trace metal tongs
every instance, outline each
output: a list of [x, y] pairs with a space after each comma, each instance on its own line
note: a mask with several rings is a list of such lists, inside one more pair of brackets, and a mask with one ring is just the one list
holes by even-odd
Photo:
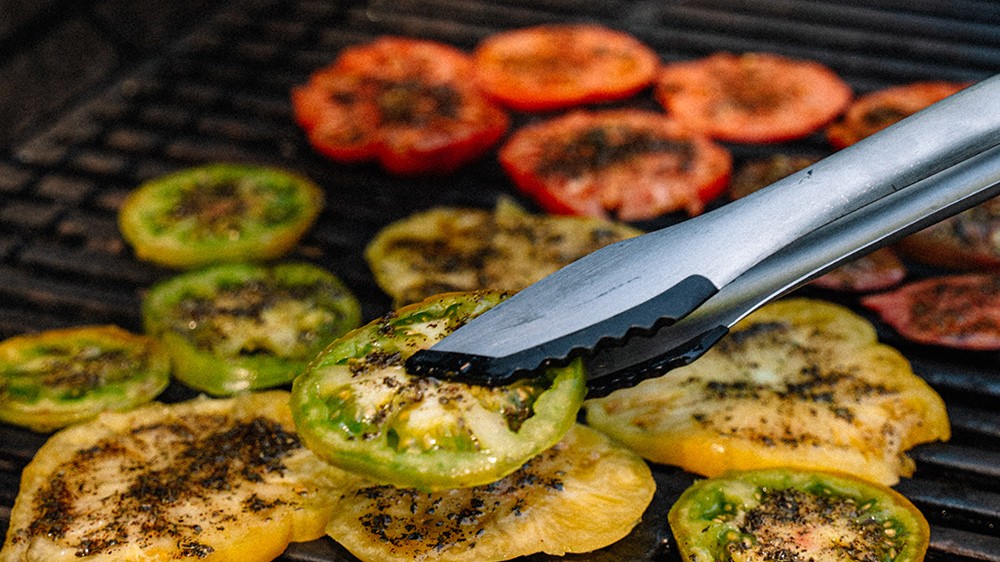
[[693, 361], [721, 338], [737, 322], [762, 305], [797, 288], [840, 265], [1000, 194], [1000, 75], [974, 85], [890, 127], [761, 190], [687, 221], [603, 248], [555, 272], [494, 307], [433, 346], [412, 356], [406, 365], [414, 373], [460, 378], [476, 384], [503, 385], [543, 366], [563, 364], [576, 357], [584, 357], [592, 396], [602, 395]]

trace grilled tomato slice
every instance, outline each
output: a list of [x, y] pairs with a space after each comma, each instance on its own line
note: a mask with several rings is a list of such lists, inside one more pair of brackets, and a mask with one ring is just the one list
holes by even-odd
[[400, 305], [416, 302], [438, 293], [490, 289], [517, 291], [577, 259], [609, 244], [641, 234], [639, 230], [620, 223], [589, 217], [536, 215], [527, 212], [508, 198], [502, 198], [493, 212], [481, 209], [440, 207], [417, 213], [387, 226], [379, 232], [366, 248], [365, 256], [379, 285]]
[[131, 333], [115, 326], [83, 326], [12, 337], [0, 343], [0, 420], [42, 432], [57, 429], [95, 416], [106, 410], [126, 410], [152, 400], [169, 384], [170, 360], [165, 350], [152, 338]]
[[503, 299], [502, 292], [446, 293], [406, 307], [342, 337], [325, 349], [293, 383], [292, 403], [296, 424], [305, 444], [330, 463], [392, 485], [433, 490], [487, 484], [509, 474], [533, 456], [555, 444], [572, 427], [586, 391], [584, 373], [578, 360], [566, 367], [549, 369], [506, 386], [486, 387], [408, 374], [403, 361], [419, 349], [427, 348]]
[[760, 52], [737, 54], [722, 52], [700, 59], [676, 62], [665, 65], [657, 78], [654, 91], [656, 98], [670, 115], [691, 129], [719, 140], [741, 143], [766, 143], [787, 141], [804, 137], [821, 129], [844, 111], [852, 98], [852, 89], [836, 73], [818, 62], [788, 58], [774, 54]]
[[594, 112], [579, 111], [527, 126], [515, 132], [499, 151], [501, 165], [516, 185], [549, 212], [604, 217], [611, 211], [624, 221], [648, 219], [682, 209], [693, 215], [701, 212], [707, 202], [718, 196], [725, 190], [733, 163], [729, 151], [703, 136], [689, 132], [677, 122], [659, 113], [636, 110], [606, 110]]
[[842, 149], [895, 123], [967, 87], [968, 83], [937, 81], [911, 83], [878, 90], [859, 97], [850, 104], [842, 117], [827, 127], [826, 132], [828, 140], [835, 148]]
[[479, 85], [493, 98], [510, 107], [524, 111], [554, 110], [581, 104], [611, 101], [631, 96], [651, 85], [659, 66], [658, 54], [630, 34], [594, 24], [550, 24], [502, 32], [488, 37], [481, 42], [473, 54]]
[[272, 168], [226, 164], [213, 164], [173, 173], [142, 184], [125, 199], [119, 211], [119, 227], [124, 238], [132, 246], [137, 257], [168, 267], [189, 269], [222, 262], [261, 261], [279, 257], [291, 249], [314, 223], [323, 205], [323, 193], [317, 185], [305, 178]]
[[390, 172], [402, 175], [413, 175], [449, 172], [476, 158], [498, 141], [508, 128], [508, 117], [504, 111], [483, 95], [477, 87], [471, 56], [453, 47], [432, 41], [386, 36], [369, 43], [347, 47], [332, 64], [315, 72], [306, 84], [294, 88], [291, 97], [296, 122], [305, 130], [310, 143], [317, 152], [339, 162], [377, 161]]
[[306, 263], [287, 263], [269, 266], [252, 264], [225, 264], [183, 274], [157, 284], [148, 291], [141, 308], [146, 332], [162, 341], [172, 358], [175, 377], [190, 387], [215, 395], [225, 395], [243, 391], [273, 387], [288, 383], [328, 344], [360, 323], [360, 304], [338, 278], [321, 268]]
[[369, 562], [410, 561], [483, 562], [505, 560], [538, 552], [559, 555], [567, 553], [588, 552], [608, 545], [626, 536], [638, 522], [656, 489], [649, 468], [641, 458], [599, 433], [577, 424], [554, 446], [534, 457], [513, 473], [493, 483], [476, 487], [429, 492], [383, 485], [365, 486], [345, 494], [328, 526], [328, 534], [362, 560]]
[[967, 274], [930, 278], [910, 283], [890, 292], [865, 297], [861, 303], [866, 307], [875, 311], [903, 337], [915, 342], [969, 350], [1000, 350], [1000, 276], [987, 274]]
[[719, 477], [699, 481], [685, 491], [671, 509], [668, 518], [683, 561], [728, 561], [773, 560], [920, 562], [924, 558], [929, 542], [929, 527], [925, 518], [910, 501], [890, 488], [838, 473], [777, 469], [726, 473]]
[[1000, 199], [994, 198], [946, 219], [907, 237], [896, 245], [905, 256], [919, 262], [935, 266], [963, 270], [979, 270], [1000, 271]]
[[272, 391], [219, 400], [203, 398], [172, 405], [150, 404], [128, 413], [111, 413], [61, 431], [49, 439], [24, 470], [0, 560], [44, 562], [208, 559], [269, 562], [281, 554], [290, 542], [319, 539], [343, 487], [356, 487], [356, 477], [328, 465], [302, 446], [295, 433], [288, 406], [288, 392]]
[[917, 444], [951, 437], [944, 401], [920, 378], [914, 374], [907, 360], [895, 349], [878, 343], [873, 325], [843, 306], [810, 299], [789, 299], [766, 305], [736, 325], [732, 332], [693, 364], [586, 404], [588, 422], [653, 461], [679, 466], [697, 474], [715, 476], [727, 470], [785, 466], [846, 472], [888, 486], [913, 473], [914, 463], [903, 452]]

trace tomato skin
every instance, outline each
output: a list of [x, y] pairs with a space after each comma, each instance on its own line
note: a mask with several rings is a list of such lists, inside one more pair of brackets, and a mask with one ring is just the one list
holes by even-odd
[[931, 278], [907, 284], [893, 291], [865, 297], [861, 302], [865, 307], [875, 311], [904, 338], [920, 343], [969, 350], [1000, 350], [1000, 276], [985, 274], [967, 274]]
[[292, 408], [299, 433], [307, 447], [331, 464], [395, 486], [435, 490], [485, 485], [509, 474], [539, 452], [555, 444], [573, 426], [587, 388], [580, 361], [502, 387], [490, 388], [406, 373], [404, 361], [417, 350], [426, 348], [506, 297], [504, 293], [480, 292], [476, 293], [445, 293], [406, 307], [343, 336], [324, 350], [292, 384]]
[[0, 420], [43, 432], [50, 431], [94, 417], [104, 411], [127, 410], [153, 399], [168, 386], [171, 360], [155, 339], [129, 332], [113, 325], [74, 327], [12, 337], [0, 343]]
[[305, 131], [310, 143], [316, 151], [336, 161], [348, 163], [376, 160], [389, 172], [403, 176], [448, 173], [478, 157], [499, 140], [509, 126], [508, 115], [476, 89], [471, 57], [454, 47], [430, 41], [386, 36], [372, 42], [346, 48], [332, 64], [315, 72], [306, 84], [293, 88], [291, 98], [295, 120]]
[[875, 560], [890, 560], [894, 562], [918, 562], [923, 560], [929, 543], [930, 530], [926, 519], [910, 501], [890, 488], [838, 473], [778, 468], [774, 469], [727, 473], [719, 477], [699, 481], [685, 491], [669, 511], [668, 519], [683, 560], [729, 560], [733, 559], [746, 560], [778, 560], [791, 556], [798, 560], [828, 559]]
[[278, 265], [226, 264], [186, 273], [159, 283], [149, 290], [142, 304], [142, 314], [147, 333], [159, 339], [170, 353], [176, 378], [192, 388], [217, 396], [278, 386], [289, 382], [303, 370], [312, 358], [337, 337], [358, 325], [360, 321], [360, 305], [345, 285], [329, 272], [306, 263], [286, 263]]
[[613, 110], [590, 112], [581, 110], [525, 127], [515, 132], [501, 148], [499, 154], [500, 162], [517, 187], [550, 212], [605, 217], [614, 212], [619, 220], [628, 221], [653, 218], [672, 211], [683, 210], [692, 215], [701, 213], [706, 203], [720, 195], [726, 188], [732, 169], [732, 158], [728, 150], [704, 137], [689, 132], [677, 122], [658, 113], [635, 110]]
[[774, 143], [802, 138], [818, 130], [838, 116], [847, 106], [853, 95], [850, 86], [829, 68], [817, 62], [790, 58], [768, 53], [752, 53], [736, 54], [720, 52], [701, 59], [666, 64], [658, 76], [654, 90], [656, 98], [669, 114], [693, 130], [719, 140], [741, 143]]
[[312, 225], [322, 209], [324, 198], [322, 190], [308, 179], [279, 169], [229, 164], [212, 164], [183, 170], [147, 181], [128, 195], [119, 211], [118, 220], [121, 234], [132, 246], [137, 257], [168, 267], [188, 269], [224, 262], [262, 261], [279, 257], [291, 249]]
[[851, 145], [868, 136], [967, 87], [968, 83], [937, 81], [916, 82], [875, 91], [859, 97], [850, 104], [842, 117], [827, 127], [826, 132], [827, 139], [834, 148], [841, 149]]
[[611, 101], [629, 97], [650, 86], [659, 66], [658, 54], [629, 34], [595, 24], [550, 24], [497, 33], [483, 40], [473, 53], [479, 85], [491, 96], [507, 106], [522, 111], [548, 111], [584, 104]]

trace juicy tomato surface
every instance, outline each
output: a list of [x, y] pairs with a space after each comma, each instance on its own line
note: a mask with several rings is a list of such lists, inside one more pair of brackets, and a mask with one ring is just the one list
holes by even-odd
[[935, 224], [925, 229], [906, 237], [897, 244], [900, 251], [907, 257], [919, 262], [935, 266], [963, 270], [1000, 270], [1000, 199], [994, 198]]
[[629, 34], [594, 24], [551, 24], [498, 33], [483, 40], [473, 54], [479, 85], [493, 98], [510, 107], [524, 111], [554, 110], [581, 104], [602, 102], [626, 98], [651, 85], [659, 66], [658, 54]]
[[279, 257], [292, 248], [313, 224], [322, 209], [324, 197], [320, 188], [308, 179], [280, 170], [262, 167], [225, 164], [214, 164], [185, 170], [154, 179], [141, 185], [126, 198], [119, 211], [119, 226], [124, 239], [131, 244], [137, 257], [165, 266], [186, 269], [224, 262], [261, 261]]
[[[851, 292], [868, 292], [887, 289], [900, 284], [907, 274], [906, 266], [893, 249], [882, 248], [871, 253], [856, 259], [814, 280], [813, 285], [829, 290]], [[778, 153], [767, 158], [748, 161], [738, 167], [729, 186], [729, 194], [732, 199], [738, 199], [778, 181], [815, 163], [818, 159], [814, 157], [782, 154]]]
[[152, 338], [131, 333], [115, 326], [83, 326], [12, 337], [0, 343], [0, 420], [42, 432], [56, 429], [94, 417], [104, 411], [126, 410], [152, 400], [168, 386], [170, 373], [170, 360], [165, 350]]
[[152, 286], [143, 301], [142, 314], [147, 333], [159, 339], [170, 353], [176, 378], [190, 387], [215, 395], [226, 395], [249, 390], [273, 387], [288, 383], [305, 368], [308, 362], [328, 344], [360, 323], [360, 304], [338, 278], [319, 267], [302, 263], [284, 263], [271, 266], [251, 264], [225, 264], [183, 274]]
[[910, 283], [890, 292], [867, 296], [861, 301], [864, 306], [877, 312], [881, 318], [905, 338], [915, 342], [969, 350], [1000, 350], [1000, 277], [987, 274], [965, 274], [930, 278]]
[[692, 215], [702, 212], [707, 202], [717, 197], [725, 190], [732, 168], [732, 158], [728, 150], [701, 135], [691, 133], [674, 120], [658, 113], [635, 110], [608, 110], [596, 112], [579, 111], [533, 124], [516, 131], [499, 151], [501, 164], [516, 186], [550, 212], [603, 217], [613, 214], [624, 221], [649, 219], [682, 209]]
[[587, 388], [579, 360], [566, 367], [549, 369], [506, 386], [486, 387], [408, 374], [404, 362], [415, 351], [429, 347], [503, 299], [504, 293], [446, 293], [402, 308], [340, 338], [323, 351], [293, 384], [292, 407], [299, 432], [307, 446], [332, 464], [392, 485], [432, 490], [488, 484], [514, 471], [530, 458], [558, 442], [573, 425]]
[[841, 474], [787, 469], [772, 469], [731, 473], [697, 482], [682, 494], [669, 512], [668, 519], [683, 561], [727, 561], [774, 560], [918, 562], [923, 560], [929, 543], [929, 526], [925, 518], [911, 502], [890, 488]]
[[790, 58], [768, 53], [717, 53], [701, 59], [671, 63], [664, 66], [656, 81], [654, 92], [657, 99], [669, 114], [693, 130], [720, 140], [741, 143], [766, 143], [787, 141], [804, 137], [820, 129], [842, 113], [852, 99], [852, 89], [834, 71], [817, 62]]
[[517, 291], [577, 259], [609, 244], [639, 235], [641, 231], [623, 224], [592, 217], [543, 215], [529, 213], [507, 198], [502, 198], [494, 211], [473, 208], [437, 207], [417, 213], [393, 223], [381, 230], [366, 247], [365, 256], [380, 287], [400, 305], [416, 302], [438, 293], [492, 289]]
[[917, 444], [950, 439], [950, 427], [943, 399], [915, 373], [906, 358], [896, 350], [878, 342], [874, 325], [845, 307], [816, 299], [783, 299], [764, 306], [734, 326], [730, 334], [690, 365], [586, 403], [587, 422], [654, 462], [675, 465], [700, 475], [715, 476], [728, 470], [779, 467], [843, 471], [871, 481], [891, 485], [912, 474], [916, 464], [904, 453]]
[[349, 47], [343, 50], [334, 62], [313, 74], [307, 83], [293, 89], [291, 97], [295, 120], [305, 131], [311, 145], [320, 153], [339, 162], [378, 161], [390, 172], [402, 175], [447, 173], [476, 158], [497, 142], [507, 129], [509, 120], [505, 112], [481, 93], [476, 86], [471, 56], [453, 47], [437, 42], [397, 37], [380, 37], [373, 42]]
[[842, 117], [827, 127], [826, 132], [828, 141], [837, 149], [842, 149], [895, 123], [967, 87], [970, 84], [942, 81], [916, 82], [875, 91], [859, 97], [850, 104]]
[[649, 467], [640, 457], [596, 431], [576, 424], [560, 442], [533, 457], [511, 474], [487, 485], [430, 492], [384, 485], [369, 485], [345, 492], [327, 528], [327, 533], [364, 562], [485, 562], [507, 560], [540, 552], [556, 555], [594, 551], [623, 538], [636, 525], [653, 497], [655, 486]]

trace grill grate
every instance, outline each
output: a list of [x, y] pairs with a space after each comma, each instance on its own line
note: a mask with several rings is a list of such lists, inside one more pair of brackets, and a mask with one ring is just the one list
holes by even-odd
[[[629, 31], [654, 47], [665, 60], [691, 58], [719, 50], [767, 50], [821, 61], [833, 67], [859, 91], [920, 79], [978, 80], [1000, 71], [1000, 5], [988, 0], [932, 1], [716, 0], [591, 2], [584, 0], [378, 0], [349, 2], [249, 0], [232, 3], [167, 52], [66, 116], [48, 130], [0, 157], [0, 336], [87, 323], [113, 323], [139, 331], [138, 303], [143, 288], [173, 273], [135, 260], [118, 236], [115, 213], [124, 196], [141, 181], [184, 167], [220, 160], [280, 165], [302, 172], [328, 188], [329, 205], [294, 257], [322, 264], [341, 276], [362, 300], [366, 319], [388, 311], [389, 301], [374, 285], [360, 251], [378, 228], [415, 210], [441, 204], [492, 207], [497, 193], [515, 194], [490, 156], [445, 180], [396, 180], [367, 165], [337, 166], [312, 153], [291, 120], [286, 93], [345, 46], [385, 33], [423, 36], [469, 49], [485, 35], [503, 28], [566, 20], [597, 20]], [[930, 560], [1000, 560], [1000, 417], [994, 406], [1000, 395], [997, 354], [941, 355], [881, 335], [909, 356], [918, 372], [946, 397], [955, 435], [951, 442], [916, 448], [917, 477], [904, 480], [897, 488], [919, 506], [933, 526]], [[695, 477], [669, 467], [654, 467], [659, 489], [650, 511], [630, 537], [601, 552], [570, 558], [580, 560], [677, 560], [665, 512]], [[5, 426], [0, 431], [0, 522], [6, 527], [20, 472], [45, 437]], [[345, 550], [326, 539], [291, 547], [282, 561], [354, 560]], [[829, 149], [816, 137], [781, 148], [820, 155]], [[763, 155], [774, 147], [733, 147], [737, 159]], [[193, 393], [174, 385], [165, 396], [168, 401], [189, 397]], [[514, 115], [515, 126], [533, 118]]]

